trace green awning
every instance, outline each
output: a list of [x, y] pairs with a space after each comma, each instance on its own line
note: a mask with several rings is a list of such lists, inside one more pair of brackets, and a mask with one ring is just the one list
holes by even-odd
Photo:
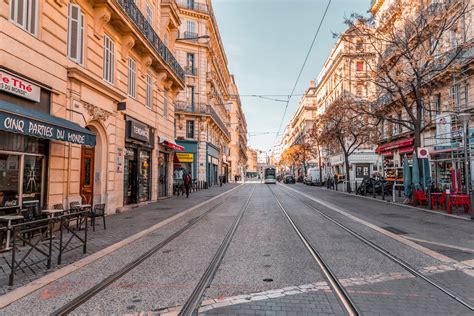
[[4, 101], [0, 101], [0, 130], [26, 135], [46, 139], [68, 142], [81, 145], [92, 146], [96, 146], [96, 137], [94, 133], [70, 121], [37, 111], [29, 109]]

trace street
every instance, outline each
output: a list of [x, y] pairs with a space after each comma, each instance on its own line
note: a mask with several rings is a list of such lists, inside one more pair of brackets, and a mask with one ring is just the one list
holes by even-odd
[[[359, 313], [365, 315], [469, 315], [474, 304], [474, 254], [473, 229], [470, 221], [439, 215], [314, 187], [295, 185], [270, 185], [251, 183], [235, 187], [172, 221], [134, 241], [74, 271], [23, 297], [18, 297], [2, 310], [2, 315], [27, 314], [134, 314], [143, 313], [171, 315], [196, 309], [203, 315], [342, 315]], [[334, 287], [332, 276], [341, 287], [342, 291]], [[323, 265], [312, 254], [310, 248], [314, 249]], [[20, 286], [15, 293], [26, 293]], [[414, 243], [412, 238], [426, 241]], [[329, 275], [322, 270], [329, 267]]]

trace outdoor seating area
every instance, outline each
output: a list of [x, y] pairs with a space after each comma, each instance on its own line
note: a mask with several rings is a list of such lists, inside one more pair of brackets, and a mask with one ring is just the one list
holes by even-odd
[[63, 204], [55, 204], [47, 209], [41, 209], [37, 206], [33, 206], [23, 209], [18, 209], [14, 214], [0, 215], [0, 251], [8, 254], [3, 256], [6, 260], [10, 270], [9, 285], [13, 285], [15, 275], [24, 272], [51, 269], [53, 257], [57, 255], [57, 263], [60, 264], [64, 254], [78, 248], [82, 248], [84, 254], [87, 249], [87, 232], [90, 226], [95, 233], [96, 227], [96, 219], [102, 220], [103, 229], [106, 230], [105, 204], [97, 204], [93, 206], [76, 201], [69, 204], [69, 208], [65, 208]]

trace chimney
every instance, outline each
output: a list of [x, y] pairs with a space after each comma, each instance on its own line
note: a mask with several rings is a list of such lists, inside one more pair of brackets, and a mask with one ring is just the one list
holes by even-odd
[[315, 80], [311, 80], [310, 83], [310, 88], [314, 88], [315, 86]]

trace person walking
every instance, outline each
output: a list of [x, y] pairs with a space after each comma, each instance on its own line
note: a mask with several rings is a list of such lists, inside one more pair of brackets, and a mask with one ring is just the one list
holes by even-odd
[[191, 178], [189, 174], [189, 173], [185, 175], [184, 180], [184, 185], [187, 199], [188, 198], [189, 198], [190, 189], [191, 183]]

